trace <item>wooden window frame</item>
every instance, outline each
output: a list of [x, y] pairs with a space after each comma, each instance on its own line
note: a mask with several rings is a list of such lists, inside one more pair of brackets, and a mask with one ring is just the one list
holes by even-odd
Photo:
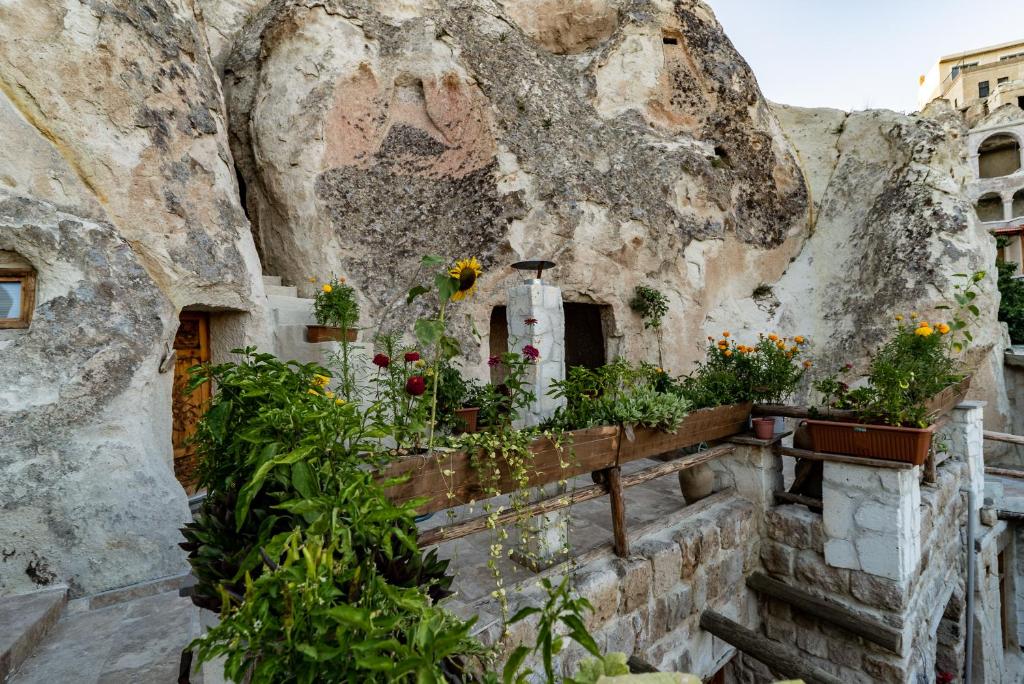
[[0, 268], [0, 282], [21, 282], [20, 318], [0, 318], [0, 329], [27, 329], [30, 325], [35, 302], [36, 272], [29, 268]]

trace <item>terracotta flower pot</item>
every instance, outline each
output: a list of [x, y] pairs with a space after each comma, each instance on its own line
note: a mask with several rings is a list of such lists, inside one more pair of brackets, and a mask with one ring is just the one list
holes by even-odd
[[466, 433], [473, 433], [477, 432], [478, 422], [479, 407], [463, 407], [465, 408], [456, 409], [454, 413], [462, 431]]
[[935, 430], [935, 425], [923, 429], [913, 428], [814, 420], [805, 420], [811, 435], [814, 451], [905, 462], [921, 466], [927, 458]]
[[756, 439], [769, 440], [773, 437], [775, 430], [775, 422], [774, 418], [756, 418], [752, 420]]
[[358, 330], [354, 328], [343, 329], [339, 327], [315, 325], [306, 325], [306, 342], [313, 343], [329, 342], [333, 341], [340, 342], [344, 341], [353, 342], [357, 341]]

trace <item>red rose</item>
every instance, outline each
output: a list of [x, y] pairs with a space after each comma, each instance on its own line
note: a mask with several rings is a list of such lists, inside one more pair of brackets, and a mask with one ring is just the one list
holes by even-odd
[[414, 375], [410, 376], [406, 384], [406, 391], [413, 396], [420, 396], [424, 394], [426, 388], [425, 379], [422, 375]]
[[382, 353], [378, 353], [372, 358], [372, 363], [383, 369], [388, 367], [390, 364], [390, 359], [387, 355]]
[[420, 360], [421, 357], [418, 351], [411, 351], [413, 352], [408, 352], [404, 354], [404, 359], [406, 363], [413, 363]]

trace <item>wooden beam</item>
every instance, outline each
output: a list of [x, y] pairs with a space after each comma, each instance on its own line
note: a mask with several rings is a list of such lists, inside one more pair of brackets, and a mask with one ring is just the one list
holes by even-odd
[[1024, 521], [1024, 512], [1014, 511], [1003, 509], [997, 509], [997, 518], [999, 519], [1017, 522]]
[[801, 504], [812, 510], [819, 512], [823, 511], [823, 500], [817, 499], [799, 494], [788, 492], [775, 492], [774, 495], [776, 502], [785, 503]]
[[910, 469], [915, 467], [912, 463], [854, 456], [826, 453], [788, 447], [777, 447], [781, 454], [793, 457], [819, 461], [844, 463], [868, 467], [898, 469]]
[[706, 610], [701, 613], [699, 623], [701, 628], [732, 645], [745, 654], [761, 662], [773, 670], [786, 677], [803, 679], [809, 684], [843, 684], [842, 680], [808, 662], [808, 658], [794, 648], [785, 644], [773, 641], [714, 611]]
[[[755, 404], [752, 409], [753, 415], [768, 416], [779, 416], [793, 418], [815, 418], [815, 416], [821, 417], [821, 413], [812, 413], [810, 407], [802, 406], [795, 406], [780, 404]], [[834, 420], [855, 421], [856, 415], [855, 411], [832, 409], [827, 412], [827, 417]]]
[[898, 655], [902, 655], [902, 632], [877, 620], [854, 611], [836, 602], [822, 598], [804, 590], [772, 578], [761, 572], [754, 572], [747, 578], [746, 583], [748, 587], [761, 594], [789, 604], [810, 615], [830, 623], [884, 648]]
[[983, 431], [983, 437], [985, 440], [1009, 443], [1017, 445], [1024, 445], [1024, 436], [1020, 436], [1012, 434], [990, 431]]
[[624, 488], [635, 486], [662, 476], [694, 467], [733, 452], [736, 447], [732, 444], [723, 444], [706, 450], [674, 459], [621, 477], [622, 484]]
[[626, 662], [631, 674], [655, 673], [660, 672], [653, 665], [634, 655], [631, 655]]
[[629, 556], [629, 544], [626, 530], [625, 507], [620, 467], [613, 467], [604, 470], [604, 481], [610, 498], [612, 519], [614, 549], [617, 556], [623, 558]]
[[985, 467], [985, 473], [989, 475], [1022, 479], [1024, 479], [1024, 470], [1000, 468], [998, 467]]

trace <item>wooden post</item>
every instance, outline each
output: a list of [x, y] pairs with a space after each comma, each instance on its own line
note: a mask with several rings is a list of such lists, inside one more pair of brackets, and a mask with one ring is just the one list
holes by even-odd
[[785, 677], [802, 678], [809, 684], [843, 684], [842, 680], [809, 663], [807, 657], [792, 647], [782, 643], [773, 641], [720, 614], [705, 610], [700, 617], [700, 627], [706, 631], [734, 646], [742, 652], [756, 659]]
[[611, 503], [612, 523], [613, 528], [614, 548], [616, 555], [620, 557], [627, 557], [629, 553], [629, 545], [626, 531], [625, 508], [620, 467], [612, 467], [604, 470], [604, 483], [607, 488]]

